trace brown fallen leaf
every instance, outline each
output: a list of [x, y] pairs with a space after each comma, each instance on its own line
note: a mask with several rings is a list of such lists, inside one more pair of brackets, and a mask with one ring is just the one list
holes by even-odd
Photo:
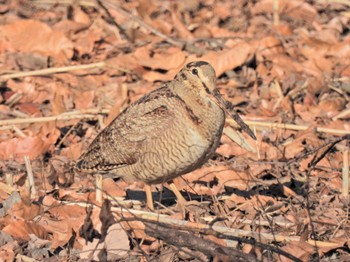
[[15, 252], [19, 246], [17, 241], [13, 241], [0, 246], [0, 256], [3, 262], [4, 261], [15, 261], [16, 254]]
[[194, 38], [192, 34], [183, 23], [184, 22], [180, 19], [181, 15], [177, 12], [172, 12], [171, 15], [174, 27], [174, 28], [178, 33], [179, 37], [182, 39], [190, 40]]
[[101, 243], [97, 243], [100, 241], [98, 239], [94, 239], [94, 241], [89, 243], [83, 247], [82, 252], [80, 252], [80, 259], [92, 259], [96, 261], [101, 261], [99, 258], [100, 251], [104, 249], [104, 251], [108, 261], [116, 261], [121, 259], [125, 257], [128, 253], [130, 249], [129, 238], [125, 230], [121, 224], [115, 223], [109, 227], [105, 240]]
[[[154, 69], [160, 69], [168, 71], [169, 70], [175, 69], [177, 70], [183, 66], [185, 62], [186, 54], [186, 53], [178, 48], [174, 47], [175, 48], [169, 48], [167, 52], [165, 53], [158, 53], [148, 59], [145, 59], [139, 60], [140, 65]], [[136, 54], [135, 55], [137, 58]]]
[[122, 197], [126, 196], [126, 193], [125, 188], [127, 185], [128, 184], [124, 181], [123, 180], [119, 180], [116, 182], [111, 178], [106, 178], [101, 182], [103, 183], [102, 187], [104, 191], [105, 194], [112, 197]]
[[26, 220], [31, 220], [35, 218], [37, 216], [42, 213], [43, 209], [43, 207], [39, 205], [31, 203], [32, 202], [26, 201], [22, 201], [13, 205], [13, 207], [8, 212], [8, 214], [15, 217], [22, 218]]
[[16, 108], [21, 111], [33, 117], [39, 117], [41, 116], [41, 112], [38, 104], [30, 103], [26, 102], [28, 103], [23, 103], [16, 105]]
[[331, 116], [333, 114], [337, 113], [337, 111], [340, 111], [344, 109], [347, 103], [344, 97], [343, 96], [333, 95], [329, 95], [321, 99], [319, 106]]
[[[312, 23], [316, 19], [318, 18], [318, 14], [316, 8], [310, 4], [301, 0], [279, 0], [279, 14], [287, 15], [291, 18], [295, 19], [299, 19], [307, 21], [308, 23]], [[257, 14], [262, 13], [273, 12], [273, 0], [264, 0], [256, 3], [252, 9], [252, 13], [256, 15]]]
[[65, 37], [65, 35], [61, 32], [52, 30], [49, 26], [44, 23], [34, 20], [18, 20], [10, 24], [0, 26], [0, 47], [7, 43], [7, 50], [14, 50], [22, 52], [37, 52], [45, 54], [45, 55], [54, 57], [59, 61], [65, 63], [67, 59], [71, 58], [73, 54], [73, 45], [71, 41]]
[[48, 149], [51, 145], [46, 144], [39, 136], [35, 136], [31, 137], [30, 136], [23, 138], [13, 138], [6, 141], [0, 143], [0, 158], [8, 160], [11, 159], [15, 159], [22, 164], [24, 162], [23, 157], [27, 155], [31, 159], [35, 159]]
[[271, 58], [275, 58], [276, 55], [284, 55], [285, 51], [283, 47], [283, 43], [282, 43], [281, 39], [273, 36], [266, 36], [261, 39], [253, 41], [251, 44], [254, 48], [255, 51], [256, 49], [256, 54], [259, 60], [262, 57]]
[[[288, 253], [292, 254], [303, 261], [308, 261], [311, 254], [314, 253], [314, 247], [306, 242], [302, 241], [303, 242], [297, 242], [293, 241], [288, 243], [287, 242], [286, 246], [282, 247], [282, 250], [286, 251]], [[291, 260], [283, 256], [280, 256], [281, 261], [286, 262], [290, 262]]]
[[3, 228], [2, 231], [10, 235], [15, 238], [18, 238], [24, 240], [28, 240], [30, 239], [29, 234], [33, 234], [42, 239], [47, 239], [48, 237], [48, 233], [45, 228], [40, 225], [31, 222], [27, 222], [23, 220], [16, 220], [14, 221]]
[[244, 172], [237, 172], [227, 169], [229, 170], [224, 170], [220, 171], [215, 174], [216, 178], [218, 179], [219, 185], [227, 187], [230, 187], [241, 190], [247, 190], [249, 187], [249, 183], [252, 179], [249, 174], [248, 174]]
[[[214, 67], [217, 77], [221, 75], [226, 71], [231, 70], [235, 68], [244, 64], [252, 54], [253, 50], [250, 44], [242, 41], [237, 43], [233, 46], [226, 50], [221, 51], [217, 52], [211, 51], [207, 52], [201, 59], [210, 63]], [[199, 60], [194, 55], [188, 57], [187, 61]]]
[[302, 134], [297, 135], [294, 140], [289, 143], [285, 146], [285, 157], [288, 159], [294, 158], [300, 154], [305, 150], [305, 145], [307, 145], [311, 148], [318, 148], [321, 144], [321, 143], [316, 135], [310, 130], [309, 132], [306, 131]]

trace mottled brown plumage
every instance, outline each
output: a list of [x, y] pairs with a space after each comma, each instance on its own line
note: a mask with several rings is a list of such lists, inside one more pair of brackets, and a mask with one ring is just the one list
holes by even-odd
[[[176, 76], [174, 80], [166, 84], [162, 87], [149, 93], [128, 107], [107, 126], [95, 139], [77, 163], [76, 168], [82, 171], [95, 171], [110, 172], [118, 176], [143, 181], [148, 184], [162, 183], [187, 173], [199, 167], [206, 162], [219, 145], [225, 120], [225, 112], [228, 105], [226, 101], [222, 99], [215, 85], [216, 78], [214, 69], [207, 62], [199, 61], [187, 64]], [[250, 135], [254, 137], [251, 131], [234, 112], [233, 117]]]

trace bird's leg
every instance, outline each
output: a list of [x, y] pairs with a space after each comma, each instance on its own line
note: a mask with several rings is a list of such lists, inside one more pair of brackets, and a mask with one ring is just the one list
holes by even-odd
[[145, 194], [146, 192], [147, 205], [150, 210], [154, 211], [153, 197], [152, 196], [151, 186], [147, 184], [144, 185]]
[[187, 202], [180, 192], [179, 191], [173, 181], [172, 180], [168, 182], [170, 188], [173, 192], [175, 195], [177, 199], [177, 202], [183, 207], [185, 207]]
[[179, 191], [176, 186], [172, 180], [171, 179], [168, 183], [168, 184], [170, 188], [176, 196], [177, 200], [178, 205], [179, 204], [181, 212], [182, 218], [185, 219], [186, 214], [186, 210], [185, 208], [187, 204], [187, 202], [180, 192]]

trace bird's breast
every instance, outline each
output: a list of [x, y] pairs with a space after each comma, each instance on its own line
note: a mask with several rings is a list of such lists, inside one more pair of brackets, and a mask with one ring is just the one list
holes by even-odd
[[220, 140], [220, 138], [224, 124], [225, 120], [225, 113], [214, 101], [210, 100], [205, 101], [199, 100], [192, 104], [190, 108], [192, 112], [199, 121], [193, 123], [194, 128], [198, 130], [196, 131], [208, 140], [212, 140], [218, 136]]

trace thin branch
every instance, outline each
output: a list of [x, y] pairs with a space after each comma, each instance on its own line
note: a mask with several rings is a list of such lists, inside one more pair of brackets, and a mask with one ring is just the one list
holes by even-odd
[[346, 199], [348, 199], [349, 193], [349, 148], [346, 148], [343, 152], [343, 159], [342, 178], [342, 196]]
[[[166, 215], [150, 212], [140, 210], [136, 210], [119, 207], [112, 207], [112, 211], [119, 214], [124, 217], [125, 216], [132, 216], [137, 219], [143, 220], [147, 220], [149, 222], [154, 222], [163, 223], [179, 229], [180, 230], [187, 230], [198, 233], [207, 232], [213, 230], [218, 233], [223, 234], [228, 236], [239, 237], [251, 237], [269, 242], [270, 241], [287, 242], [296, 241], [296, 242], [300, 241], [300, 236], [293, 236], [275, 235], [267, 233], [255, 232], [245, 230], [230, 228], [219, 226], [214, 225], [212, 226], [200, 223], [197, 223], [184, 220], [180, 220], [172, 218]], [[320, 241], [308, 240], [307, 242], [312, 245], [315, 245], [316, 242], [319, 247], [337, 247], [340, 243], [336, 243]], [[92, 204], [91, 203], [81, 202], [74, 201], [76, 202], [62, 202], [62, 204], [73, 205], [77, 205], [85, 207]]]
[[344, 136], [331, 142], [331, 143], [326, 144], [327, 148], [320, 153], [322, 154], [318, 155], [316, 154], [312, 160], [311, 161], [309, 165], [310, 168], [311, 166], [311, 169], [315, 168], [317, 164], [318, 163], [331, 151], [336, 144], [344, 140], [350, 140], [350, 135], [345, 135], [347, 136]]
[[167, 243], [173, 245], [177, 247], [186, 247], [200, 252], [208, 256], [215, 257], [221, 256], [236, 261], [258, 261], [253, 255], [245, 253], [237, 249], [232, 248], [228, 247], [222, 246], [212, 241], [202, 238], [190, 233], [172, 229], [168, 227], [164, 227], [160, 224], [150, 223], [145, 222], [145, 232], [149, 235], [153, 237], [161, 239]]
[[[245, 123], [250, 126], [255, 126], [260, 128], [281, 129], [294, 130], [299, 131], [303, 131], [308, 129], [311, 127], [304, 125], [285, 124], [281, 123], [263, 122], [252, 121], [248, 120], [244, 120]], [[340, 129], [335, 129], [320, 127], [315, 127], [315, 131], [317, 132], [324, 133], [330, 133], [340, 135], [346, 135], [350, 134], [350, 130]], [[231, 125], [236, 126], [235, 122], [230, 119], [225, 120]]]
[[41, 123], [48, 122], [63, 121], [77, 119], [95, 119], [100, 114], [108, 114], [110, 110], [106, 109], [102, 109], [94, 108], [96, 109], [91, 109], [76, 111], [67, 112], [56, 116], [40, 117], [29, 118], [19, 119], [14, 119], [0, 120], [0, 127], [3, 126], [10, 126], [11, 129], [12, 124], [13, 125], [24, 124]]
[[36, 190], [35, 186], [33, 173], [32, 166], [30, 160], [28, 156], [24, 156], [24, 160], [27, 173], [28, 178], [29, 186], [30, 197], [32, 198], [36, 196]]
[[[345, 135], [345, 136], [339, 138], [333, 141], [330, 141], [314, 149], [308, 151], [304, 153], [299, 156], [297, 156], [287, 162], [287, 165], [290, 165], [295, 162], [298, 162], [303, 159], [310, 155], [314, 154], [315, 154], [310, 164], [311, 167], [311, 164], [314, 168], [318, 162], [332, 149], [335, 145], [344, 140], [349, 139], [349, 135]], [[314, 153], [321, 152], [320, 154], [316, 154]]]
[[96, 5], [93, 1], [89, 0], [32, 0], [32, 4], [39, 5], [57, 5], [55, 4], [66, 5], [79, 4], [79, 5], [87, 7], [96, 7]]
[[0, 80], [6, 80], [16, 78], [31, 76], [39, 76], [53, 74], [58, 73], [62, 73], [77, 70], [100, 68], [106, 67], [107, 63], [103, 62], [98, 62], [96, 63], [70, 66], [60, 67], [49, 68], [38, 70], [23, 72], [18, 72], [9, 74], [1, 75], [0, 76]]
[[274, 26], [278, 26], [280, 22], [279, 11], [279, 0], [273, 0], [273, 24]]
[[[42, 117], [29, 118], [21, 119], [14, 119], [0, 120], [0, 126], [3, 129], [11, 129], [13, 125], [24, 124], [39, 123], [56, 121], [60, 121], [76, 119], [96, 119], [98, 115], [103, 114], [105, 115], [110, 113], [110, 109], [106, 109], [92, 108], [94, 109], [89, 109], [77, 111], [72, 111], [61, 114], [56, 116]], [[309, 126], [289, 124], [278, 123], [266, 122], [261, 122], [246, 120], [243, 121], [250, 126], [259, 128], [264, 129], [264, 128], [277, 129], [284, 129], [300, 131], [309, 129]], [[325, 133], [330, 133], [340, 135], [350, 135], [350, 130], [340, 129], [333, 129], [320, 127], [316, 127], [315, 130], [316, 132]], [[237, 125], [232, 119], [227, 119], [226, 122], [230, 125], [235, 126]], [[10, 126], [8, 127], [3, 127], [5, 126]]]
[[329, 4], [332, 3], [337, 3], [350, 6], [350, 4], [349, 0], [319, 0], [316, 2]]

